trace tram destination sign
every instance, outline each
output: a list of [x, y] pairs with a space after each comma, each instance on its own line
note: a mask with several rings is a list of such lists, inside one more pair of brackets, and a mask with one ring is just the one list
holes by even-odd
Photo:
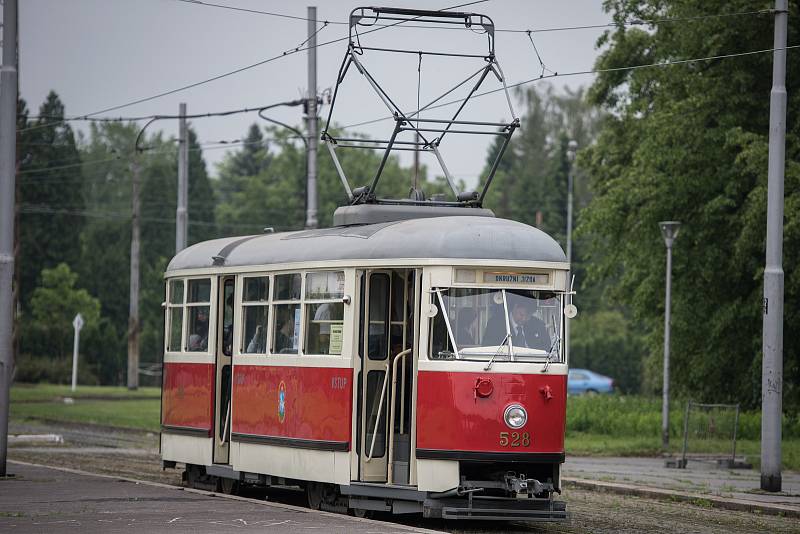
[[484, 272], [484, 282], [494, 284], [508, 284], [531, 285], [547, 285], [549, 282], [549, 275], [541, 273], [526, 273], [504, 272]]

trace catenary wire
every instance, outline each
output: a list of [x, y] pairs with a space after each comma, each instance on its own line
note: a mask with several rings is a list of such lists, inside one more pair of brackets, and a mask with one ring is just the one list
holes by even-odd
[[[737, 53], [726, 54], [679, 60], [675, 60], [639, 65], [586, 70], [551, 74], [518, 82], [507, 86], [509, 89], [544, 80], [562, 77], [596, 74], [629, 70], [635, 70], [647, 68], [660, 68], [683, 64], [721, 59], [749, 56], [781, 50], [790, 50], [800, 48], [800, 45], [793, 45], [782, 48], [773, 48]], [[339, 127], [344, 130], [393, 119], [392, 115]], [[457, 99], [428, 107], [424, 107], [411, 113], [412, 115], [420, 111], [436, 109], [460, 103], [465, 99]], [[474, 94], [472, 98], [484, 96], [499, 92], [504, 89], [503, 87]]]

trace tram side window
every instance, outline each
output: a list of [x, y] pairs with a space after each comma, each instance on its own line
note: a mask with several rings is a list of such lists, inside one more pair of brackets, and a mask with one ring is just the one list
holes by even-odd
[[181, 351], [182, 330], [183, 322], [184, 290], [184, 280], [170, 280], [168, 284], [168, 293], [167, 318], [169, 331], [167, 337], [167, 351], [177, 352]]
[[270, 281], [268, 276], [260, 276], [258, 277], [248, 277], [244, 279], [242, 301], [243, 311], [242, 315], [243, 331], [241, 352], [249, 354], [267, 354], [267, 331], [269, 312], [269, 295]]
[[306, 277], [306, 287], [305, 302], [306, 310], [305, 339], [304, 352], [308, 354], [325, 354], [340, 355], [342, 350], [344, 306], [342, 300], [344, 293], [344, 271], [339, 271], [307, 273]]
[[207, 352], [208, 347], [211, 283], [210, 279], [189, 279], [187, 282], [187, 296], [186, 303], [188, 324], [187, 322], [187, 338], [186, 350], [190, 352]]
[[300, 304], [302, 276], [298, 273], [275, 275], [274, 311], [273, 316], [273, 343], [271, 352], [279, 354], [298, 354], [301, 306]]

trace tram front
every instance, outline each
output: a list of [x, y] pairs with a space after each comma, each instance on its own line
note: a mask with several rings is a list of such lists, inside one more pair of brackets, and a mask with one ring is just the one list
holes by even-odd
[[[425, 515], [435, 517], [510, 518], [556, 520], [566, 517], [564, 504], [554, 499], [561, 492], [560, 467], [563, 462], [567, 381], [566, 317], [574, 314], [568, 291], [568, 266], [562, 261], [535, 261], [480, 261], [458, 266], [425, 268], [422, 290], [430, 297], [422, 302], [422, 314], [428, 316], [422, 328], [417, 390], [416, 451], [420, 486], [444, 491], [439, 498], [426, 500]], [[525, 228], [546, 238], [557, 260], [561, 250], [551, 239], [532, 227]]]

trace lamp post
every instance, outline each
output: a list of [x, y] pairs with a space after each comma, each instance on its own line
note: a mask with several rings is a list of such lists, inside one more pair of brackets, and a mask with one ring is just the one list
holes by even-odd
[[669, 444], [669, 369], [670, 345], [671, 290], [672, 250], [674, 241], [678, 235], [681, 222], [675, 221], [661, 221], [659, 225], [667, 249], [666, 268], [666, 287], [665, 310], [664, 345], [663, 380], [662, 423], [662, 446], [666, 449]]
[[568, 175], [568, 187], [567, 210], [567, 227], [566, 232], [567, 262], [571, 264], [572, 256], [572, 227], [573, 195], [574, 172], [576, 153], [579, 144], [574, 140], [570, 140], [568, 144], [567, 157], [570, 164]]

